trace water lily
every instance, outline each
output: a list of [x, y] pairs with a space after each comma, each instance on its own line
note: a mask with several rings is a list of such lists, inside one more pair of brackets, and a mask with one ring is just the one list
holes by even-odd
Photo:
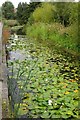
[[45, 81], [48, 81], [47, 77]]
[[52, 105], [52, 100], [48, 100], [48, 105]]

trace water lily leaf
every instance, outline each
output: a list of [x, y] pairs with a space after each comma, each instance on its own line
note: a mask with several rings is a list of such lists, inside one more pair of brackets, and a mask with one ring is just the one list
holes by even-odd
[[[28, 113], [27, 104], [23, 103], [21, 104], [20, 105], [20, 106], [18, 110], [18, 115], [22, 115], [27, 113], [27, 111]], [[16, 109], [16, 108], [15, 107], [15, 109]]]
[[49, 118], [50, 117], [48, 112], [47, 111], [43, 111], [45, 112], [41, 115], [41, 118]]
[[[78, 67], [74, 63], [74, 61], [67, 56], [63, 56], [62, 53], [58, 54], [57, 51], [52, 48], [54, 50], [51, 50], [43, 44], [42, 43], [35, 40], [17, 40], [19, 41], [14, 41], [12, 42], [16, 45], [12, 46], [11, 47], [12, 41], [10, 41], [10, 45], [9, 49], [14, 52], [17, 51], [21, 51], [21, 54], [25, 54], [25, 59], [21, 61], [21, 60], [8, 61], [9, 78], [10, 94], [11, 94], [10, 98], [13, 100], [14, 96], [13, 94], [15, 93], [16, 94], [14, 89], [11, 88], [15, 85], [13, 85], [13, 81], [12, 83], [10, 82], [15, 80], [18, 85], [20, 94], [22, 99], [21, 100], [20, 104], [21, 104], [19, 109], [18, 114], [21, 115], [28, 113], [29, 114], [31, 118], [39, 118], [37, 117], [44, 118], [66, 118], [76, 117], [76, 119], [78, 115], [78, 111], [77, 108], [79, 99], [78, 90], [78, 83], [77, 83], [79, 79], [78, 71]], [[50, 99], [52, 102], [49, 106], [48, 102]], [[15, 105], [15, 109], [17, 109], [17, 106]], [[15, 103], [15, 99], [11, 102], [14, 102]], [[14, 78], [13, 80], [10, 78]], [[13, 71], [12, 69], [13, 66]], [[69, 58], [69, 62], [68, 60]]]
[[70, 109], [69, 111], [68, 109], [67, 114], [72, 115], [73, 115], [73, 113]]

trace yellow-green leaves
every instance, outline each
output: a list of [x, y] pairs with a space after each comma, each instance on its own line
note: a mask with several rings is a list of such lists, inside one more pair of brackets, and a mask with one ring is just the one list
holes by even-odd
[[[53, 18], [54, 15], [53, 12], [55, 9], [55, 7], [49, 3], [44, 3], [46, 4], [43, 3], [41, 7], [36, 8], [36, 9], [33, 13], [33, 17], [35, 22], [41, 22], [48, 23], [52, 21], [54, 21]], [[46, 8], [46, 12], [45, 10]]]

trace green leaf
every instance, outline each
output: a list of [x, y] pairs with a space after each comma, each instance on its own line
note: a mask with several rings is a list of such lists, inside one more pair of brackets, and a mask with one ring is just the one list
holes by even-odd
[[73, 113], [70, 109], [69, 111], [68, 109], [67, 114], [72, 115], [73, 115]]
[[49, 118], [50, 117], [48, 112], [47, 111], [43, 111], [45, 112], [41, 115], [41, 118]]

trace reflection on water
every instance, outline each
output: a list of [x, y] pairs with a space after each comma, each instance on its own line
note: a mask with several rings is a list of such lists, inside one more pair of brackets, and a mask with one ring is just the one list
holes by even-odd
[[[24, 50], [20, 49], [22, 50], [18, 49], [12, 49], [8, 51], [9, 56], [8, 59], [12, 61], [19, 60], [21, 61], [25, 59], [31, 58], [30, 54], [29, 56], [28, 54], [25, 50], [24, 48]], [[6, 45], [7, 49], [12, 48], [15, 46], [16, 46], [16, 45], [19, 40], [23, 40], [24, 39], [25, 41], [25, 36], [21, 35], [16, 35], [14, 32], [14, 34], [10, 36], [9, 41], [10, 39], [9, 44], [10, 45]], [[22, 46], [25, 44], [19, 44], [19, 43], [17, 44]]]
[[24, 53], [23, 55], [23, 51], [19, 50], [15, 50], [17, 51], [11, 51], [10, 54], [10, 59], [11, 61], [16, 60], [24, 60], [26, 57]]
[[37, 58], [38, 57], [34, 57], [31, 53], [35, 54], [37, 51], [36, 49], [31, 49], [29, 51], [29, 46], [32, 48], [33, 48], [33, 43], [31, 43], [31, 42], [26, 44], [25, 41], [28, 42], [27, 38], [25, 37], [27, 36], [22, 35], [18, 35], [14, 34], [10, 36], [9, 40], [9, 44], [7, 45], [6, 46], [7, 50], [8, 48], [8, 56], [9, 54], [8, 60], [13, 61], [18, 60], [22, 61], [26, 59], [27, 60], [36, 60]]

